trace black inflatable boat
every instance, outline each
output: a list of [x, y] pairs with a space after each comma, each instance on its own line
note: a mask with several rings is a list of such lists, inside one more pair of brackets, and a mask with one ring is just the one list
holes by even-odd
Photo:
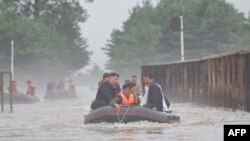
[[65, 99], [77, 98], [77, 95], [76, 94], [66, 90], [51, 90], [53, 91], [49, 91], [44, 97], [44, 99], [48, 100], [52, 100]]
[[[30, 104], [40, 102], [39, 98], [35, 96], [26, 95], [26, 94], [18, 92], [19, 93], [13, 93], [12, 96], [12, 100], [13, 104]], [[10, 96], [9, 93], [5, 93], [4, 96], [4, 103], [7, 104], [8, 104], [10, 100]]]
[[112, 123], [117, 122], [122, 122], [126, 123], [129, 122], [142, 121], [146, 121], [162, 123], [173, 123], [178, 122], [180, 121], [180, 117], [172, 113], [160, 112], [145, 108], [138, 106], [122, 106], [120, 112], [117, 113], [115, 107], [109, 106], [105, 106], [92, 111], [85, 116], [84, 124], [93, 123], [108, 122]]

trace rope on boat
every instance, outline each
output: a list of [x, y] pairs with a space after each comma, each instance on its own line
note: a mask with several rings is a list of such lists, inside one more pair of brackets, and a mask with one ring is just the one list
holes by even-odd
[[116, 112], [117, 114], [117, 118], [119, 123], [123, 122], [124, 119], [126, 115], [128, 110], [129, 110], [130, 106], [129, 108], [128, 106], [124, 114], [122, 119], [120, 119], [118, 112]]

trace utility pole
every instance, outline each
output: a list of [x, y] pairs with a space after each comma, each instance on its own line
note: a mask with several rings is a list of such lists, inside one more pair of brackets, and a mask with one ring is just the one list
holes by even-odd
[[12, 39], [11, 44], [11, 75], [13, 81], [14, 79], [14, 42]]
[[181, 61], [184, 61], [185, 60], [184, 55], [184, 33], [183, 29], [184, 31], [183, 22], [183, 5], [182, 0], [180, 0], [181, 5], [180, 8], [180, 34], [181, 48]]

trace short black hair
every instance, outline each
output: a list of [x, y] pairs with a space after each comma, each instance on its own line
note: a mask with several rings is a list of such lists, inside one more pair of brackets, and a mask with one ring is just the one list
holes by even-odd
[[103, 79], [110, 76], [110, 73], [107, 73], [107, 72], [103, 74]]
[[130, 83], [131, 81], [128, 79], [123, 82], [127, 83]]
[[143, 77], [144, 75], [144, 77], [148, 77], [152, 79], [154, 78], [152, 73], [144, 73]]
[[119, 77], [119, 74], [115, 73], [116, 72], [112, 72], [111, 71], [110, 76], [115, 76]]
[[122, 88], [124, 89], [128, 88], [132, 88], [134, 85], [131, 83], [127, 83], [123, 84]]

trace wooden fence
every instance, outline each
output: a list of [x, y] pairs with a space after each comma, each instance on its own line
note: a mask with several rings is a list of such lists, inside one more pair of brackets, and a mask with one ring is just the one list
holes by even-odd
[[221, 107], [226, 107], [234, 109], [239, 109], [243, 110], [250, 111], [250, 52], [244, 51], [238, 51], [233, 53], [221, 54], [216, 56], [208, 57], [198, 60], [194, 60], [182, 62], [177, 62], [168, 64], [152, 65], [145, 65], [141, 66], [141, 70], [142, 74], [150, 72], [153, 74], [156, 81], [161, 84], [164, 92], [170, 101], [179, 102], [191, 102], [196, 104], [203, 105]]

